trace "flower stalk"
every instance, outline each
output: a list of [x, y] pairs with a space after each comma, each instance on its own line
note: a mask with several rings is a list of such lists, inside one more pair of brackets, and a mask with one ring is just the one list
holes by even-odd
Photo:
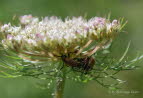
[[66, 77], [65, 70], [65, 68], [63, 68], [60, 73], [59, 75], [62, 74], [62, 76], [59, 76], [56, 81], [56, 86], [54, 96], [54, 98], [63, 98], [64, 90]]

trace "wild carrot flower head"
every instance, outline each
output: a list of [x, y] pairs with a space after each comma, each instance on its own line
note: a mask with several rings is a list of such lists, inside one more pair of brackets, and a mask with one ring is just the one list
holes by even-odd
[[107, 40], [107, 41], [112, 39], [115, 35], [121, 31], [121, 26], [120, 21], [116, 20], [111, 21], [108, 19], [99, 17], [95, 17], [88, 20], [84, 19], [83, 17], [79, 17], [67, 18], [63, 20], [55, 16], [49, 17], [47, 17], [40, 19], [31, 15], [24, 15], [19, 18], [20, 22], [18, 26], [13, 26], [9, 23], [10, 24], [4, 24], [4, 25], [0, 27], [0, 33], [1, 31], [4, 35], [4, 39], [2, 41], [2, 42], [5, 47], [6, 48], [11, 49], [17, 52], [22, 53], [33, 54], [37, 55], [46, 56], [50, 58], [54, 58], [56, 54], [57, 55], [66, 54], [66, 53], [71, 52], [78, 48], [82, 47], [90, 40], [100, 43], [103, 41]]
[[[63, 76], [63, 74], [61, 71], [63, 67], [65, 67], [66, 78], [69, 79], [69, 78], [77, 81], [81, 81], [86, 82], [89, 80], [96, 80], [100, 84], [106, 87], [114, 86], [118, 84], [124, 82], [112, 76], [122, 70], [133, 69], [136, 67], [131, 65], [143, 57], [142, 56], [131, 61], [124, 60], [125, 55], [126, 55], [130, 45], [130, 42], [127, 47], [124, 54], [119, 60], [115, 60], [114, 58], [110, 57], [108, 59], [109, 48], [112, 41], [117, 34], [121, 32], [125, 24], [122, 19], [120, 20], [115, 19], [111, 21], [111, 20], [106, 18], [100, 17], [94, 17], [88, 20], [82, 17], [74, 17], [70, 18], [68, 17], [63, 20], [55, 16], [48, 17], [42, 18], [34, 17], [31, 15], [24, 15], [19, 18], [20, 20], [19, 24], [16, 26], [11, 25], [11, 23], [5, 24], [0, 27], [0, 33], [3, 38], [1, 42], [4, 53], [4, 57], [0, 59], [4, 59], [8, 53], [12, 55], [11, 58], [15, 62], [10, 64], [5, 63], [3, 64], [5, 69], [6, 68], [14, 69], [15, 73], [9, 75], [8, 73], [0, 72], [4, 74], [3, 78], [4, 77], [32, 76], [41, 79], [49, 79], [51, 84], [51, 79], [53, 80], [58, 77]], [[99, 80], [103, 79], [103, 78], [108, 80], [108, 78], [119, 82], [113, 83], [106, 85]], [[108, 73], [109, 70], [112, 70], [114, 72], [112, 74]], [[69, 72], [70, 67], [74, 71]], [[66, 64], [67, 66], [61, 66]], [[80, 74], [84, 72], [86, 74]], [[97, 51], [100, 49], [102, 51]], [[9, 59], [9, 55], [7, 58]], [[8, 67], [5, 66], [7, 64]]]

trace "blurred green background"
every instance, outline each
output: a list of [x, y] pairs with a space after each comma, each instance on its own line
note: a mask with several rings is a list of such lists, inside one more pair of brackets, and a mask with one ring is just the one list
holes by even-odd
[[[20, 15], [31, 14], [34, 16], [50, 16], [55, 15], [64, 18], [67, 16], [85, 16], [88, 18], [96, 16], [103, 16], [108, 15], [111, 11], [111, 19], [123, 17], [128, 21], [128, 23], [125, 28], [126, 33], [122, 33], [117, 40], [116, 47], [114, 51], [115, 56], [121, 56], [121, 54], [125, 49], [128, 42], [130, 40], [132, 41], [129, 53], [128, 52], [129, 57], [135, 57], [138, 51], [143, 54], [143, 43], [142, 45], [143, 39], [143, 0], [0, 0], [0, 22], [5, 23], [12, 21], [12, 17], [15, 15], [20, 16]], [[139, 93], [112, 93], [110, 92], [105, 88], [93, 81], [90, 82], [86, 84], [75, 83], [74, 81], [66, 81], [66, 85], [65, 89], [64, 98], [105, 98], [103, 97], [110, 98], [115, 98], [113, 97], [120, 98], [143, 98], [143, 69], [142, 65], [143, 61], [138, 64], [141, 66], [139, 69], [131, 71], [124, 72], [120, 74], [119, 75], [120, 78], [127, 81], [123, 86], [123, 88], [121, 91], [125, 92], [126, 91], [136, 91]], [[10, 79], [6, 79], [0, 78], [0, 98], [52, 98], [51, 93], [54, 89], [46, 90], [40, 89], [34, 85], [41, 81], [31, 78], [19, 77], [21, 78]]]

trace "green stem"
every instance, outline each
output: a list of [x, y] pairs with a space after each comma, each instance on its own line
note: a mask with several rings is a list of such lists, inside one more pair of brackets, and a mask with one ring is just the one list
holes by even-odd
[[65, 83], [65, 72], [64, 74], [65, 70], [64, 68], [62, 71], [61, 69], [62, 75], [62, 76], [58, 78], [57, 77], [56, 86], [55, 94], [53, 95], [55, 95], [54, 98], [63, 98], [64, 89]]

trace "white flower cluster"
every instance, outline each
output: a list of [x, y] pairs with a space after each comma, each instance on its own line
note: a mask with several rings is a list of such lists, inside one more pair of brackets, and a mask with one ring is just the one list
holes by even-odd
[[96, 41], [107, 39], [107, 40], [112, 38], [114, 34], [118, 33], [121, 29], [121, 25], [119, 21], [114, 19], [111, 23], [109, 19], [98, 17], [91, 18], [90, 20], [87, 20], [82, 17], [80, 17], [66, 18], [63, 22], [63, 20], [55, 16], [42, 18], [41, 20], [38, 18], [31, 15], [24, 15], [19, 18], [20, 22], [19, 26], [13, 26], [9, 23], [10, 24], [4, 24], [4, 25], [0, 27], [0, 32], [3, 33], [4, 37], [5, 37], [2, 41], [3, 45], [10, 49], [22, 51], [37, 51], [41, 53], [41, 51], [48, 52], [57, 52], [57, 50], [55, 51], [53, 50], [58, 49], [58, 53], [61, 52], [65, 52], [65, 48], [67, 49], [66, 51], [74, 49], [77, 46], [81, 46], [85, 44], [90, 40], [98, 40]]

